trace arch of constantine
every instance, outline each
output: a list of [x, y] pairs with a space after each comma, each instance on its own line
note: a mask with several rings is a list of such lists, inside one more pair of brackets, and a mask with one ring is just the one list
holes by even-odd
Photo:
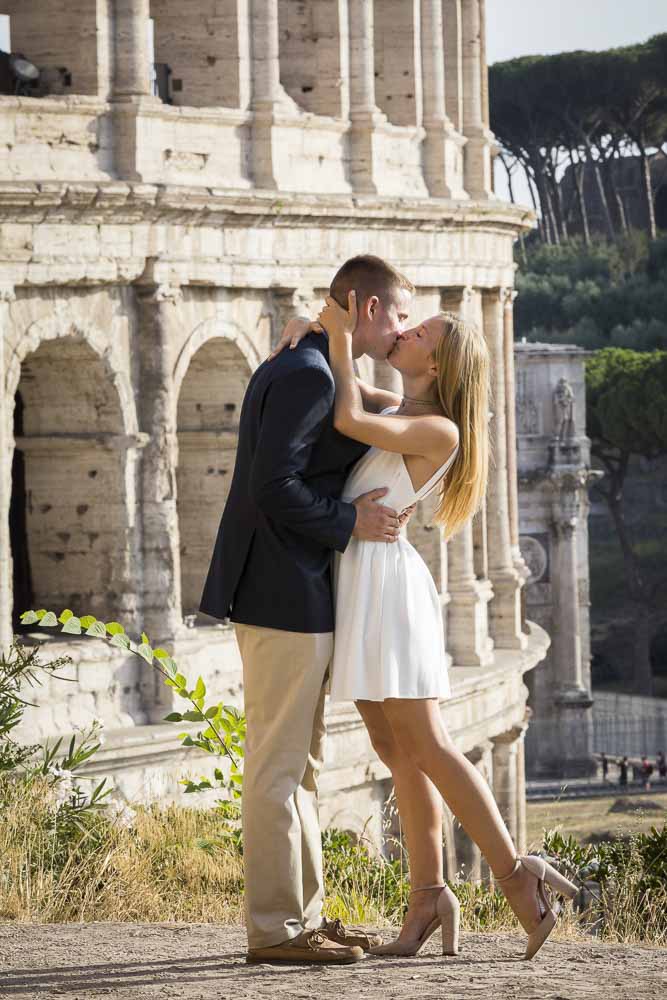
[[[525, 676], [547, 655], [548, 635], [522, 612], [522, 587], [528, 573], [519, 549], [512, 320], [514, 239], [530, 222], [530, 213], [494, 199], [491, 176], [494, 141], [488, 125], [483, 0], [107, 0], [4, 0], [13, 47], [42, 70], [39, 87], [28, 95], [0, 94], [0, 374], [0, 640], [6, 646], [23, 610], [34, 606], [99, 615], [172, 650], [188, 677], [201, 673], [214, 696], [241, 701], [240, 667], [232, 630], [196, 612], [233, 466], [240, 404], [249, 377], [292, 312], [316, 308], [340, 262], [362, 251], [386, 256], [417, 284], [414, 317], [452, 309], [481, 323], [493, 356], [493, 464], [485, 510], [447, 545], [419, 510], [408, 531], [433, 573], [441, 593], [454, 693], [441, 709], [452, 736], [488, 779], [521, 850], [525, 845], [524, 736], [527, 724]], [[33, 693], [38, 702], [25, 719], [32, 739], [69, 731], [99, 716], [107, 726], [107, 741], [95, 763], [131, 799], [177, 798], [177, 776], [203, 773], [207, 762], [186, 756], [165, 718], [172, 695], [139, 660], [94, 639], [41, 635], [51, 651], [71, 654], [70, 683], [53, 680]], [[322, 780], [322, 819], [337, 826], [371, 832], [379, 841], [389, 776], [375, 757], [353, 705], [330, 708], [328, 761]], [[480, 873], [480, 857], [457, 829], [448, 839], [449, 861]], [[365, 363], [364, 375], [386, 385], [395, 374], [385, 366]]]

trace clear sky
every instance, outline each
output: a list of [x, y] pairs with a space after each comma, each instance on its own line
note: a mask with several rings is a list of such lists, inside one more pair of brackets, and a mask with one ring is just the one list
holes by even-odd
[[577, 49], [600, 50], [644, 41], [652, 35], [667, 31], [667, 0], [486, 0], [487, 20], [487, 58], [489, 63], [529, 54], [546, 54]]

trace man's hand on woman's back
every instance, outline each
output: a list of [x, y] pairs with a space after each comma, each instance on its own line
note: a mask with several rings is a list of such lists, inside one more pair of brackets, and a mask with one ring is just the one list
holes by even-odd
[[356, 521], [352, 536], [364, 541], [393, 543], [398, 540], [400, 529], [400, 520], [396, 511], [377, 502], [381, 498], [388, 493], [387, 487], [373, 490], [358, 497], [353, 503], [356, 509]]

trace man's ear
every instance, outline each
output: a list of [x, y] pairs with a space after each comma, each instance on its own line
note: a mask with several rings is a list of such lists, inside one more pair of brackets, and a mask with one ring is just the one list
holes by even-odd
[[369, 319], [373, 319], [377, 311], [379, 303], [379, 298], [376, 296], [370, 296], [367, 301], [364, 308], [366, 312]]

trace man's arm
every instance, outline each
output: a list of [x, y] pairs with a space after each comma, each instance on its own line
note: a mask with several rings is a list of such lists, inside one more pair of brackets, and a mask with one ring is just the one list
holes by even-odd
[[253, 500], [265, 515], [301, 534], [315, 539], [325, 547], [342, 551], [346, 548], [356, 522], [355, 505], [319, 495], [303, 479], [313, 449], [333, 404], [334, 390], [332, 381], [326, 373], [314, 367], [304, 367], [275, 379], [268, 390], [263, 409], [259, 436], [250, 472], [250, 493]]

